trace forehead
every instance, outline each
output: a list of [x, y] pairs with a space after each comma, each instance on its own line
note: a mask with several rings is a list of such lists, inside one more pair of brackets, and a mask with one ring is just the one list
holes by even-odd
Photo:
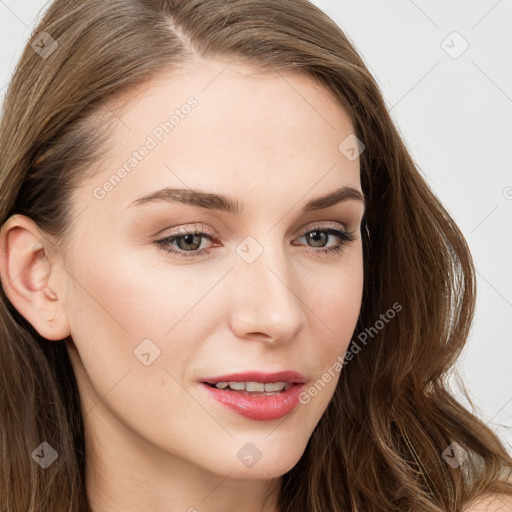
[[[314, 188], [318, 195], [343, 185], [360, 188], [358, 160], [349, 161], [339, 149], [340, 143], [354, 131], [352, 121], [330, 92], [310, 77], [297, 73], [265, 70], [227, 60], [210, 60], [191, 63], [180, 69], [165, 72], [125, 96], [111, 110], [116, 117], [111, 136], [111, 147], [101, 165], [100, 174], [95, 177], [93, 186], [103, 186], [115, 173], [124, 175], [122, 180], [110, 187], [108, 199], [120, 205], [127, 204], [143, 192], [151, 192], [157, 185], [199, 189], [218, 192], [228, 190], [238, 197], [244, 192], [269, 193], [276, 199], [285, 191], [293, 201]], [[144, 156], [135, 156], [145, 145]], [[123, 167], [125, 172], [117, 173]]]

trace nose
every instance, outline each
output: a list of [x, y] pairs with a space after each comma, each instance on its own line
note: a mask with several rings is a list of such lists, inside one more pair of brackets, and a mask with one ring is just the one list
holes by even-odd
[[257, 259], [251, 263], [241, 260], [236, 262], [235, 267], [231, 273], [232, 284], [231, 309], [231, 328], [236, 336], [243, 339], [262, 340], [272, 344], [282, 343], [294, 338], [306, 326], [307, 320], [304, 310], [305, 302], [300, 296], [300, 284], [297, 277], [293, 274], [292, 267], [287, 260], [283, 250], [270, 250], [267, 246]]

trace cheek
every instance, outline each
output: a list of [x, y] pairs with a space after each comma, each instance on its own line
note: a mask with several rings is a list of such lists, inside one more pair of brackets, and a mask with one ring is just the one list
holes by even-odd
[[[123, 384], [128, 386], [127, 381], [140, 383], [137, 389], [150, 392], [151, 388], [162, 387], [162, 373], [171, 383], [176, 382], [162, 370], [167, 369], [180, 381], [200, 337], [201, 322], [194, 321], [194, 307], [212, 284], [205, 283], [201, 286], [181, 269], [146, 268], [143, 261], [118, 255], [103, 259], [99, 257], [77, 260], [71, 271], [66, 304], [71, 330], [71, 335], [89, 379], [95, 385], [95, 393], [101, 396], [129, 372]], [[187, 339], [187, 347], [180, 341]]]
[[85, 327], [98, 332], [103, 331], [107, 337], [126, 338], [134, 349], [137, 341], [147, 338], [162, 340], [173, 329], [177, 328], [187, 314], [201, 299], [212, 285], [209, 281], [201, 278], [200, 273], [190, 268], [162, 264], [162, 259], [156, 264], [147, 262], [148, 258], [142, 255], [136, 257], [119, 254], [111, 254], [106, 263], [98, 258], [94, 260], [89, 259], [75, 266], [73, 273], [72, 293], [67, 305], [71, 307], [73, 315], [80, 319], [90, 318]]
[[[101, 254], [86, 247], [72, 262], [70, 284], [66, 305], [71, 327], [71, 335], [90, 380], [96, 387], [96, 393], [100, 395], [106, 392], [129, 371], [128, 380], [137, 379], [137, 393], [162, 388], [164, 381], [168, 391], [181, 395], [177, 381], [184, 382], [187, 371], [202, 352], [203, 341], [210, 338], [228, 310], [225, 302], [218, 300], [218, 289], [214, 286], [228, 269], [203, 265], [181, 265], [168, 261], [156, 251], [150, 255], [144, 250], [115, 250], [103, 240], [105, 249]], [[126, 248], [126, 244], [119, 243], [119, 247]]]
[[[99, 261], [87, 260], [87, 266], [76, 265], [67, 307], [70, 318], [71, 335], [79, 355], [75, 368], [82, 391], [85, 414], [92, 410], [99, 412], [101, 402], [123, 422], [143, 436], [150, 435], [143, 430], [149, 428], [163, 436], [171, 432], [176, 436], [183, 435], [190, 426], [187, 418], [201, 416], [196, 403], [184, 392], [180, 383], [204, 335], [201, 331], [201, 324], [194, 315], [187, 314], [211, 286], [206, 283], [203, 290], [181, 272], [144, 269], [143, 263], [119, 257], [111, 259], [117, 263], [109, 266]], [[133, 414], [133, 410], [144, 411], [140, 414]], [[81, 274], [79, 268], [87, 268]]]
[[357, 323], [360, 311], [363, 291], [363, 270], [362, 259], [354, 257], [345, 266], [328, 270], [323, 274], [317, 276], [314, 282], [308, 284], [311, 293], [305, 295], [307, 303], [310, 309], [310, 317], [317, 330], [324, 332], [323, 343], [318, 345], [323, 364], [328, 364], [347, 348]]
[[[315, 374], [310, 385], [306, 387], [301, 397], [301, 403], [307, 406], [307, 418], [314, 418], [317, 422], [325, 410], [335, 391], [341, 373], [345, 353], [350, 343], [356, 326], [360, 311], [363, 289], [363, 269], [362, 260], [356, 256], [342, 268], [332, 269], [321, 275], [317, 274], [315, 282], [308, 282], [310, 293], [304, 293], [304, 302], [308, 303], [311, 332], [309, 338], [309, 344], [303, 351], [304, 361], [314, 361]], [[318, 284], [324, 282], [324, 287]]]

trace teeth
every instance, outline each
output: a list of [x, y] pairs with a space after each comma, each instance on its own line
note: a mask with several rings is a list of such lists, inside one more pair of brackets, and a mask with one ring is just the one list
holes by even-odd
[[275, 391], [279, 391], [285, 388], [287, 389], [289, 387], [287, 383], [283, 382], [278, 382], [274, 383], [266, 383], [265, 386], [265, 391], [271, 392]]
[[233, 390], [235, 390], [240, 391], [245, 390], [246, 385], [245, 382], [229, 382], [229, 387]]
[[246, 391], [251, 392], [264, 392], [265, 390], [265, 386], [263, 383], [255, 382], [247, 382], [246, 384], [245, 382], [245, 387]]
[[292, 385], [292, 383], [280, 382], [271, 383], [249, 382], [235, 382], [231, 381], [229, 382], [220, 382], [214, 385], [219, 389], [224, 389], [228, 387], [233, 390], [237, 391], [258, 392], [275, 392], [289, 389]]

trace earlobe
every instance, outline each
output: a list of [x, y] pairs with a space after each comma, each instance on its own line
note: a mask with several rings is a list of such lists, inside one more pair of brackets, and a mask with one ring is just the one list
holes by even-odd
[[48, 257], [48, 252], [51, 242], [42, 235], [36, 223], [26, 216], [15, 214], [5, 222], [0, 230], [0, 276], [3, 288], [8, 298], [21, 315], [35, 328], [40, 335], [49, 340], [61, 340], [70, 335], [69, 327], [62, 299], [63, 290], [54, 290], [50, 285], [50, 276], [59, 270], [56, 265], [52, 265]]

